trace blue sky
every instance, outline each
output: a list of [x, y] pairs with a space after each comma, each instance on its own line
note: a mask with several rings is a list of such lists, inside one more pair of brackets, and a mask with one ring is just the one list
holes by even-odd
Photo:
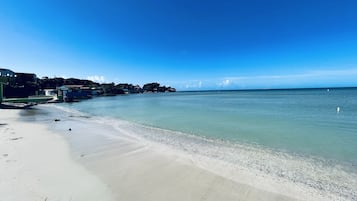
[[102, 82], [125, 82], [141, 84], [155, 81], [175, 87], [180, 90], [233, 89], [266, 88], [309, 87], [357, 86], [357, 2], [342, 0], [248, 0], [244, 1], [176, 0], [123, 0], [110, 1], [82, 0], [78, 1], [58, 0], [1, 0], [0, 5], [0, 67], [9, 68], [18, 72], [35, 72], [38, 76], [87, 78]]

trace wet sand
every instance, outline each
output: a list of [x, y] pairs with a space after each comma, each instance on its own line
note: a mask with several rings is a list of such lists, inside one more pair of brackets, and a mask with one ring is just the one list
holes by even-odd
[[[231, 180], [199, 167], [194, 161], [180, 155], [164, 146], [158, 146], [141, 140], [104, 124], [92, 122], [88, 123], [87, 117], [69, 117], [64, 114], [57, 114], [60, 121], [54, 122], [54, 114], [36, 114], [36, 110], [21, 112], [11, 110], [0, 110], [0, 123], [8, 123], [1, 126], [0, 149], [0, 200], [90, 200], [118, 200], [132, 201], [145, 200], [150, 201], [185, 200], [190, 201], [207, 200], [251, 200], [298, 200], [288, 196], [256, 188], [250, 185]], [[22, 120], [17, 119], [21, 113]], [[42, 109], [49, 110], [46, 105]], [[33, 115], [42, 115], [42, 117], [37, 117]], [[17, 140], [10, 140], [17, 137]]]
[[[105, 183], [111, 188], [117, 200], [151, 200], [155, 201], [164, 200], [236, 200], [298, 200], [291, 197], [256, 188], [252, 186], [234, 181], [209, 171], [201, 167], [193, 160], [164, 145], [149, 142], [131, 133], [131, 129], [123, 125], [114, 128], [111, 124], [95, 121], [90, 117], [79, 114], [77, 115], [64, 116], [56, 115], [62, 121], [52, 124], [51, 129], [55, 132], [65, 136], [72, 150], [73, 157], [101, 179]], [[67, 130], [71, 127], [71, 131]]]

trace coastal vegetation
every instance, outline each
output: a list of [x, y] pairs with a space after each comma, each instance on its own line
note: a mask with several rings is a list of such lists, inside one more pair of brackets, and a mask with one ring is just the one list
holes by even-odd
[[171, 87], [163, 86], [156, 82], [144, 84], [143, 87], [134, 84], [122, 83], [117, 84], [113, 83], [98, 83], [90, 80], [73, 78], [69, 78], [67, 79], [59, 77], [52, 78], [46, 77], [39, 78], [33, 73], [16, 73], [8, 69], [0, 69], [0, 77], [2, 78], [3, 90], [3, 96], [7, 98], [19, 98], [37, 95], [55, 95], [62, 98], [58, 101], [70, 101], [76, 99], [85, 99], [94, 96], [104, 96], [124, 94], [149, 93], [166, 92], [174, 92], [177, 90]]

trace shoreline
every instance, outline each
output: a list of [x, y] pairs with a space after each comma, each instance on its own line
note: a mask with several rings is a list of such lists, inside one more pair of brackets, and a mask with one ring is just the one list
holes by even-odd
[[[143, 130], [132, 129], [123, 122], [102, 122], [95, 118], [71, 111], [61, 111], [55, 106], [39, 106], [34, 111], [29, 110], [22, 113], [26, 122], [30, 124], [40, 124], [47, 127], [47, 133], [57, 135], [64, 141], [73, 160], [86, 171], [98, 178], [101, 183], [108, 187], [116, 200], [150, 200], [154, 201], [165, 200], [293, 200], [324, 200], [328, 197], [317, 192], [310, 194], [299, 186], [291, 186], [264, 178], [260, 177], [251, 169], [245, 169], [239, 166], [230, 168], [221, 169], [225, 164], [218, 164], [220, 161], [198, 160], [196, 155], [188, 155], [162, 143], [149, 140], [135, 134], [139, 132], [147, 132], [148, 128]], [[60, 118], [59, 122], [54, 122], [54, 118]], [[335, 200], [332, 196], [328, 200]]]
[[[243, 184], [277, 194], [281, 194], [295, 199], [304, 200], [353, 200], [356, 196], [355, 192], [357, 175], [344, 169], [340, 166], [331, 165], [329, 162], [319, 158], [307, 158], [296, 155], [290, 155], [286, 153], [254, 146], [247, 146], [243, 144], [228, 144], [222, 141], [216, 141], [182, 133], [143, 125], [122, 120], [104, 117], [94, 116], [74, 110], [60, 107], [59, 110], [67, 112], [71, 118], [64, 117], [66, 121], [81, 125], [86, 124], [86, 128], [79, 126], [79, 129], [88, 129], [86, 136], [78, 134], [69, 136], [78, 136], [78, 139], [90, 138], [92, 136], [94, 140], [103, 142], [103, 137], [110, 139], [99, 146], [120, 146], [120, 143], [116, 145], [116, 142], [124, 137], [132, 143], [142, 146], [151, 150], [169, 154], [190, 165], [232, 181], [236, 183]], [[105, 148], [101, 148], [98, 152], [105, 152], [104, 157], [112, 157], [108, 153], [122, 153]], [[79, 145], [78, 140], [74, 144], [74, 146]], [[98, 145], [93, 144], [95, 148]], [[92, 134], [96, 132], [100, 134]]]
[[[75, 158], [89, 170], [97, 175], [114, 190], [114, 192], [120, 200], [189, 200], [253, 200], [285, 200], [298, 200], [291, 197], [277, 193], [267, 191], [242, 183], [237, 182], [203, 168], [193, 160], [184, 156], [180, 153], [166, 146], [148, 141], [130, 132], [131, 130], [124, 125], [116, 126], [100, 122], [80, 113], [68, 116], [71, 118], [59, 117], [62, 120], [50, 128], [65, 135], [71, 145]], [[70, 133], [66, 130], [71, 127]]]

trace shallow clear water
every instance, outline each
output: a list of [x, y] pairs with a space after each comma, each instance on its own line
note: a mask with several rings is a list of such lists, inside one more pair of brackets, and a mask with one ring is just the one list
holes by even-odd
[[[146, 125], [186, 133], [192, 135], [202, 136], [206, 138], [226, 140], [235, 143], [253, 144], [275, 150], [306, 156], [322, 158], [355, 167], [357, 162], [357, 89], [310, 89], [308, 90], [272, 90], [260, 91], [184, 92], [157, 94], [144, 94], [109, 97], [99, 97], [77, 103], [61, 105], [67, 107], [94, 115], [118, 118]], [[340, 111], [336, 112], [339, 106]]]
[[[129, 136], [141, 143], [167, 147], [171, 151], [185, 157], [202, 167], [217, 174], [239, 182], [245, 177], [250, 185], [260, 185], [264, 189], [271, 184], [273, 189], [279, 189], [283, 187], [289, 189], [300, 189], [306, 200], [316, 200], [309, 198], [322, 196], [321, 200], [357, 200], [357, 89], [312, 89], [308, 90], [227, 91], [221, 92], [184, 92], [157, 94], [144, 94], [109, 97], [99, 97], [77, 103], [65, 103], [56, 105], [61, 107], [44, 107], [36, 112], [46, 112], [52, 114], [42, 116], [49, 119], [60, 118], [62, 123], [81, 121], [90, 129], [91, 125], [98, 125], [106, 127], [112, 132], [99, 132], [92, 142], [85, 146], [92, 150], [105, 139], [118, 139], [122, 136]], [[84, 144], [91, 142], [84, 131], [73, 144]], [[41, 115], [35, 115], [39, 119]]]

